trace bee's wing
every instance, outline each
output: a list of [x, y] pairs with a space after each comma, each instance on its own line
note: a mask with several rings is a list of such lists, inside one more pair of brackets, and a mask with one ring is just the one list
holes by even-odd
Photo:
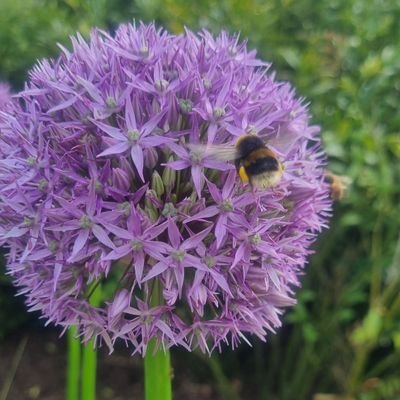
[[238, 158], [237, 150], [234, 144], [224, 144], [218, 145], [206, 144], [208, 145], [200, 144], [189, 144], [188, 146], [191, 152], [195, 153], [202, 156], [208, 156], [215, 159], [222, 161], [233, 161]]
[[[293, 147], [300, 140], [306, 139], [308, 142], [312, 143], [316, 141], [313, 134], [319, 128], [315, 127], [309, 127], [313, 130], [306, 136], [299, 136], [298, 134], [294, 134], [293, 129], [295, 128], [289, 128], [288, 127], [280, 129], [272, 135], [263, 135], [261, 136], [265, 142], [266, 145], [271, 147], [282, 154], [286, 154], [290, 152]], [[304, 130], [308, 127], [300, 125], [297, 129]]]
[[271, 137], [264, 137], [265, 143], [267, 146], [271, 147], [277, 151], [281, 153], [287, 153], [294, 143], [295, 140], [294, 140], [293, 136], [286, 134], [278, 134], [277, 136]]

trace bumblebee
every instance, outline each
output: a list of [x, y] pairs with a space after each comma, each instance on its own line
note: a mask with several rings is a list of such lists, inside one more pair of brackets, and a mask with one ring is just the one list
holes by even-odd
[[349, 177], [345, 176], [341, 176], [334, 174], [331, 172], [326, 170], [325, 173], [324, 179], [326, 183], [330, 185], [331, 196], [333, 200], [338, 201], [342, 199], [343, 198], [348, 187], [351, 183], [351, 179]]
[[[216, 158], [223, 161], [229, 161], [234, 162], [237, 172], [242, 182], [248, 182], [252, 187], [256, 187], [261, 189], [265, 189], [276, 186], [279, 182], [283, 173], [284, 168], [277, 156], [264, 142], [261, 138], [253, 134], [247, 134], [239, 137], [235, 145], [214, 145], [204, 146], [204, 154]], [[191, 146], [194, 151], [201, 149], [201, 145]]]

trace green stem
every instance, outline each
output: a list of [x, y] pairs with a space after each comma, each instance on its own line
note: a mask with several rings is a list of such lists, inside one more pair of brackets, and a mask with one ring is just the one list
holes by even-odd
[[79, 385], [80, 369], [81, 347], [80, 340], [76, 338], [78, 331], [77, 327], [73, 326], [68, 329], [67, 344], [68, 344], [67, 367], [67, 385], [66, 400], [75, 400], [79, 399]]
[[208, 358], [208, 364], [216, 380], [218, 386], [218, 390], [224, 400], [239, 400], [239, 398], [228, 379], [225, 375], [217, 356], [213, 356]]
[[19, 366], [24, 353], [24, 352], [28, 339], [26, 335], [20, 342], [17, 349], [12, 361], [11, 365], [7, 369], [7, 371], [5, 375], [5, 379], [0, 391], [0, 400], [7, 400], [10, 388], [11, 388], [16, 373]]
[[164, 352], [165, 351], [159, 349], [155, 351], [156, 344], [154, 339], [151, 339], [147, 347], [144, 363], [145, 369], [145, 400], [171, 400], [172, 398], [170, 364], [170, 355], [168, 350]]
[[[96, 376], [97, 358], [97, 354], [94, 348], [95, 343], [95, 339], [91, 339], [83, 348], [82, 366], [82, 377], [81, 400], [96, 400]], [[95, 288], [92, 293], [90, 300], [90, 303], [94, 306], [98, 306], [101, 300], [101, 286], [96, 284], [95, 283]]]
[[[145, 400], [172, 400], [171, 378], [170, 355], [168, 350], [164, 351], [163, 349], [156, 349], [156, 339], [151, 339], [148, 344], [144, 361], [145, 387]], [[155, 306], [160, 304], [160, 294], [159, 281], [154, 282], [150, 305]]]
[[349, 379], [347, 393], [350, 397], [355, 396], [360, 385], [360, 378], [363, 372], [367, 361], [370, 354], [371, 350], [369, 346], [365, 346], [360, 348], [356, 354], [349, 376]]

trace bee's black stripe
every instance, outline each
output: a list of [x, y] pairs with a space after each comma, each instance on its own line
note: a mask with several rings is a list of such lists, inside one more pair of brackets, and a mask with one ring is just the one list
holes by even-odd
[[261, 174], [266, 172], [277, 171], [279, 170], [279, 164], [277, 159], [273, 157], [267, 156], [266, 156], [252, 161], [249, 165], [245, 167], [246, 172], [249, 176]]

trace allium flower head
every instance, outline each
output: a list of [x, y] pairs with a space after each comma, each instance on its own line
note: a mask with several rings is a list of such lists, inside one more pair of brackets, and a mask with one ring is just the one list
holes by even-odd
[[[116, 340], [121, 339], [143, 355], [150, 338], [156, 338], [161, 346], [177, 345], [211, 351], [226, 342], [234, 347], [250, 333], [262, 339], [281, 325], [280, 316], [284, 308], [295, 304], [294, 293], [312, 244], [328, 217], [330, 202], [323, 176], [324, 156], [319, 147], [318, 127], [310, 126], [308, 112], [289, 84], [276, 81], [267, 63], [258, 60], [237, 38], [224, 33], [215, 38], [209, 33], [172, 35], [151, 25], [121, 25], [113, 37], [103, 31], [94, 31], [88, 42], [79, 35], [72, 39], [72, 50], [64, 49], [58, 59], [40, 61], [31, 72], [25, 90], [19, 94], [20, 106], [12, 112], [1, 114], [0, 207], [0, 239], [9, 249], [8, 270], [32, 310], [39, 310], [50, 321], [63, 327], [77, 325], [84, 341], [96, 336], [98, 345], [104, 340], [111, 350]], [[269, 143], [282, 143], [275, 148], [285, 168], [280, 184], [273, 189], [255, 190], [240, 181], [233, 165], [193, 151], [189, 144], [215, 144], [234, 143], [244, 133], [255, 133]], [[91, 304], [91, 294], [96, 286], [101, 286], [103, 301], [98, 307]]]

